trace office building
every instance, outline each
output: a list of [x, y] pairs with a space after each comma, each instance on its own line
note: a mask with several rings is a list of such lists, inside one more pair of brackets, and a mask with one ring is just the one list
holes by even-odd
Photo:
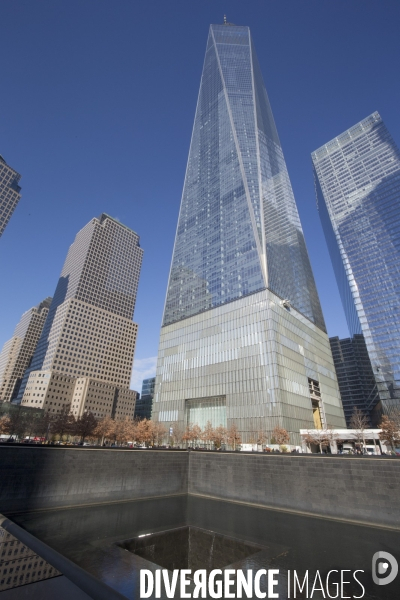
[[124, 397], [124, 403], [129, 397], [131, 404], [127, 413], [133, 414], [136, 392], [129, 389], [138, 326], [132, 322], [143, 252], [139, 243], [139, 237], [135, 232], [106, 214], [102, 214], [99, 218], [92, 219], [77, 235], [68, 252], [41, 337], [30, 368], [25, 374], [18, 399], [28, 406], [40, 406], [52, 412], [58, 412], [63, 405], [70, 404], [72, 412], [78, 416], [85, 410], [90, 410], [100, 416], [111, 414], [116, 396]]
[[137, 399], [135, 409], [135, 418], [144, 419], [151, 419], [152, 413], [152, 409], [154, 394], [156, 377], [143, 380], [142, 387], [141, 396]]
[[0, 357], [0, 401], [7, 402], [14, 400], [17, 396], [23, 376], [30, 364], [43, 329], [44, 324], [50, 308], [51, 298], [45, 298], [41, 303], [25, 312], [21, 318], [15, 329], [13, 337], [4, 344]]
[[[261, 429], [270, 431], [278, 424], [292, 433], [293, 441], [299, 440], [299, 428], [314, 426], [314, 419], [337, 426], [344, 426], [344, 420], [329, 342], [295, 201], [277, 131], [248, 27], [226, 24], [210, 26], [171, 266], [159, 347], [153, 414], [153, 418], [167, 424], [172, 422], [223, 425], [237, 424], [245, 442]], [[311, 398], [310, 386], [320, 394]]]
[[135, 418], [136, 403], [140, 395], [137, 391], [129, 390], [118, 388], [114, 401], [112, 415], [113, 418], [117, 420], [121, 420], [127, 417], [132, 420]]
[[0, 237], [1, 237], [20, 199], [21, 195], [20, 193], [21, 189], [18, 184], [21, 177], [16, 171], [9, 166], [0, 154]]
[[382, 412], [389, 414], [400, 407], [400, 263], [398, 258], [400, 250], [400, 153], [379, 114], [376, 112], [312, 153], [318, 209], [327, 242], [351, 336], [363, 333], [375, 379], [375, 392], [369, 396], [368, 407], [374, 424], [378, 423]]
[[340, 339], [336, 337], [329, 338], [340, 391], [345, 416], [348, 427], [350, 427], [350, 422], [353, 412], [357, 407], [369, 420], [369, 412], [367, 408], [371, 399], [375, 394], [375, 380], [364, 337], [362, 334], [355, 334], [352, 338]]

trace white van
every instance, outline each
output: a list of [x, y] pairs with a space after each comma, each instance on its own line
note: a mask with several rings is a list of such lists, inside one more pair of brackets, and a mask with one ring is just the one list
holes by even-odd
[[342, 453], [345, 454], [352, 454], [354, 449], [352, 444], [343, 443], [342, 448]]

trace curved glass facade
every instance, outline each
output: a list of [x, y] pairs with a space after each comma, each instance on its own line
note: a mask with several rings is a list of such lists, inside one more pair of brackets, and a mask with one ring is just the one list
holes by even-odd
[[400, 153], [379, 114], [375, 112], [365, 119], [312, 154], [316, 186], [318, 208], [327, 241], [351, 335], [363, 333], [376, 380], [376, 393], [371, 395], [368, 408], [372, 409], [380, 399], [383, 403], [383, 409], [390, 413], [391, 409], [400, 406], [400, 171]]

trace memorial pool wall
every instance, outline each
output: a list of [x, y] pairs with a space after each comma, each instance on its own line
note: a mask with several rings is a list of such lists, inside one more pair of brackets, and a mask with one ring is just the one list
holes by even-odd
[[266, 455], [259, 453], [229, 453], [194, 451], [102, 449], [98, 448], [60, 448], [41, 446], [5, 446], [0, 446], [0, 513], [9, 514], [20, 512], [184, 495], [197, 496], [335, 519], [400, 529], [400, 459], [385, 457], [364, 457], [301, 455]]

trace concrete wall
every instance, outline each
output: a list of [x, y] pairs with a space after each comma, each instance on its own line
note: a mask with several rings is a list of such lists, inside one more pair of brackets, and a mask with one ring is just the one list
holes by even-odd
[[12, 511], [23, 511], [42, 508], [78, 505], [187, 493], [188, 481], [188, 456], [186, 452], [169, 452], [144, 450], [132, 451], [73, 448], [55, 448], [40, 446], [33, 447], [19, 446], [12, 447], [0, 446], [0, 513], [8, 513]]
[[189, 493], [227, 500], [250, 503], [281, 509], [286, 509], [324, 516], [345, 519], [374, 524], [400, 527], [400, 460], [344, 457], [318, 457], [294, 455], [226, 454], [191, 452], [190, 456]]
[[293, 455], [269, 455], [257, 454], [159, 451], [133, 451], [71, 448], [0, 446], [0, 513], [55, 507], [70, 506], [147, 498], [187, 493], [225, 500], [249, 503], [329, 517], [400, 527], [400, 460], [387, 458], [326, 457]]

